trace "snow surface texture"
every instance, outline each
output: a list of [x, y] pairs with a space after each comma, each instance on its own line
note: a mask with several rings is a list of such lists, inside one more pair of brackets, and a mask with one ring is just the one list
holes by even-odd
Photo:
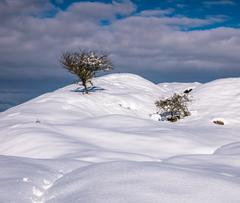
[[[95, 86], [88, 95], [83, 95], [80, 88], [76, 85], [71, 85], [51, 93], [43, 95], [23, 104], [10, 109], [0, 114], [0, 203], [16, 202], [53, 203], [72, 202], [95, 203], [163, 203], [180, 202], [203, 203], [207, 202], [216, 203], [240, 203], [240, 78], [233, 78], [217, 80], [206, 84], [193, 83], [189, 84], [174, 83], [154, 84], [138, 76], [130, 74], [114, 74], [97, 78], [93, 82]], [[165, 98], [176, 92], [181, 92], [189, 88], [195, 88], [192, 92], [192, 102], [189, 107], [193, 115], [175, 123], [159, 122], [151, 119], [150, 115], [157, 111], [154, 104], [157, 99]], [[217, 125], [212, 122], [219, 119], [226, 125]]]

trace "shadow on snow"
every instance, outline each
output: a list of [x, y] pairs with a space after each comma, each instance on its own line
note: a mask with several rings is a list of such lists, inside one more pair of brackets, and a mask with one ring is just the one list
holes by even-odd
[[[104, 91], [105, 89], [100, 87], [94, 86], [90, 87], [87, 88], [87, 89], [89, 93], [99, 91]], [[84, 93], [84, 91], [85, 93], [84, 88], [80, 87], [76, 88], [75, 90], [71, 90], [71, 92], [79, 92]]]

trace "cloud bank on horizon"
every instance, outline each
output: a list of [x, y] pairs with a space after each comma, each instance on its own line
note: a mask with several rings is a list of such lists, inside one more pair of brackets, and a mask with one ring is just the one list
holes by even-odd
[[58, 57], [64, 50], [87, 49], [101, 50], [109, 53], [118, 72], [130, 72], [149, 75], [178, 73], [175, 80], [179, 77], [191, 78], [191, 74], [196, 73], [203, 82], [207, 74], [220, 73], [227, 76], [240, 76], [240, 30], [240, 26], [238, 10], [240, 6], [237, 1], [223, 0], [196, 1], [170, 0], [159, 3], [155, 1], [127, 0], [105, 1], [29, 0], [1, 0], [0, 5], [0, 79], [57, 77], [61, 78], [67, 75], [64, 70], [59, 69]]

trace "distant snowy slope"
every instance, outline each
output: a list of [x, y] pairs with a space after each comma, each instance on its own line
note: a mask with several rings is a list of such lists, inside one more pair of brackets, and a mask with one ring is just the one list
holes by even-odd
[[201, 86], [201, 83], [196, 82], [192, 83], [181, 83], [173, 82], [171, 83], [159, 83], [158, 86], [162, 89], [160, 90], [164, 91], [167, 96], [170, 96], [175, 93], [181, 93], [185, 91], [183, 90], [195, 89], [197, 87]]
[[192, 109], [195, 109], [197, 111], [197, 115], [195, 117], [199, 119], [199, 116], [201, 116], [201, 119], [218, 119], [216, 118], [222, 119], [227, 125], [231, 125], [240, 126], [240, 78], [229, 78], [227, 79], [221, 79], [213, 81], [203, 85], [199, 86], [193, 94], [194, 101], [193, 104]]
[[[88, 95], [83, 95], [80, 87], [74, 84], [36, 98], [25, 103], [0, 113], [0, 202], [86, 202], [90, 203], [109, 202], [113, 203], [140, 202], [217, 202], [239, 202], [240, 198], [240, 143], [240, 78], [232, 78], [217, 80], [206, 84], [192, 83], [166, 83], [157, 85], [136, 75], [130, 74], [113, 74], [93, 79], [94, 86]], [[155, 101], [169, 96], [176, 92], [180, 93], [192, 87], [192, 101], [189, 105], [192, 115], [176, 123], [160, 122], [151, 119], [150, 114], [156, 113]], [[225, 125], [216, 125], [212, 121], [217, 119], [224, 121]]]

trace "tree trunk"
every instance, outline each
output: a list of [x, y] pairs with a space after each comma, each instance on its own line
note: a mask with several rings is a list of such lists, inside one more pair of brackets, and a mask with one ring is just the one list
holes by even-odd
[[84, 93], [87, 94], [88, 94], [88, 91], [86, 81], [82, 81], [82, 84], [84, 88]]

